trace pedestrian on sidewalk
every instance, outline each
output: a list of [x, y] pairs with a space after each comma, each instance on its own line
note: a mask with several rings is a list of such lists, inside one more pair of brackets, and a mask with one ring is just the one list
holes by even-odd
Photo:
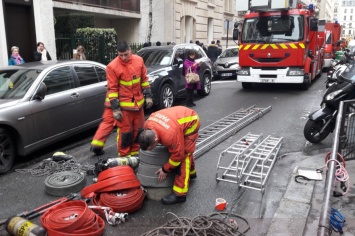
[[86, 60], [85, 49], [82, 45], [79, 45], [76, 50], [76, 52], [75, 54], [74, 52], [73, 59], [78, 60]]
[[42, 42], [38, 42], [37, 45], [37, 49], [38, 50], [34, 51], [34, 60], [37, 61], [45, 61], [52, 60], [50, 55], [49, 53], [44, 46], [44, 43]]
[[216, 45], [214, 39], [208, 47], [207, 50], [207, 55], [210, 59], [212, 62], [213, 65], [215, 61], [216, 61], [218, 57], [221, 53], [221, 49]]
[[8, 63], [9, 67], [11, 65], [19, 65], [25, 63], [24, 59], [20, 56], [19, 51], [19, 47], [15, 46], [14, 45], [11, 49], [11, 53], [12, 53], [9, 59]]
[[97, 131], [91, 144], [91, 150], [97, 155], [101, 154], [107, 137], [112, 130], [114, 123], [117, 127], [117, 141], [118, 157], [137, 156], [139, 151], [138, 134], [139, 130], [143, 130], [144, 120], [145, 122], [143, 105], [146, 104], [146, 108], [149, 109], [153, 106], [152, 94], [148, 80], [147, 71], [142, 58], [132, 54], [129, 46], [126, 41], [120, 41], [117, 45], [118, 56], [106, 66], [107, 88], [107, 96], [105, 102], [105, 110], [103, 116], [103, 121]]
[[168, 173], [173, 171], [176, 173], [172, 193], [162, 198], [162, 203], [168, 205], [186, 201], [190, 179], [194, 179], [197, 177], [193, 155], [196, 148], [196, 144], [198, 136], [198, 131], [200, 127], [200, 120], [198, 114], [192, 109], [181, 106], [176, 106], [174, 107], [168, 108], [152, 113], [147, 120], [144, 126], [144, 130], [140, 135], [138, 139], [142, 150], [153, 150], [156, 146], [159, 143], [167, 147], [171, 155], [167, 163], [162, 167], [156, 171], [159, 182], [163, 182], [166, 178]]
[[[185, 60], [183, 64], [183, 69], [185, 77], [189, 72], [191, 69], [191, 72], [198, 74], [198, 70], [199, 72], [201, 62], [197, 62], [195, 61], [196, 55], [196, 51], [192, 49], [188, 50], [188, 56]], [[188, 84], [185, 79], [185, 87], [187, 96], [186, 101], [186, 106], [191, 107], [197, 105], [193, 102], [193, 98], [194, 90], [200, 90], [201, 88], [201, 84], [202, 83], [198, 82], [194, 84]]]

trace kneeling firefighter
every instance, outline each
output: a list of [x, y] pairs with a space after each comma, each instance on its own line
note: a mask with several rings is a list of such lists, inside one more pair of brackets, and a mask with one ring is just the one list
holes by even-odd
[[[162, 198], [162, 204], [174, 204], [180, 202], [185, 202], [190, 180], [196, 178], [196, 172], [193, 154], [196, 148], [196, 144], [198, 137], [198, 131], [200, 127], [200, 120], [198, 114], [192, 109], [182, 106], [176, 106], [174, 107], [164, 109], [151, 114], [144, 126], [144, 130], [139, 136], [139, 141], [142, 150], [152, 150], [159, 143], [167, 147], [171, 155], [167, 163], [165, 163], [163, 167], [157, 170], [158, 179], [161, 183], [166, 179], [168, 173], [174, 171], [176, 173], [173, 188], [173, 193]], [[178, 172], [173, 170], [179, 168]]]

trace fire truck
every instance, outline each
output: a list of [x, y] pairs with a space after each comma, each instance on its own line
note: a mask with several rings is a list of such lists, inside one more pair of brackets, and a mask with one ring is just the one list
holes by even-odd
[[335, 53], [340, 50], [340, 38], [342, 29], [341, 25], [337, 22], [326, 22], [325, 25], [325, 29], [326, 29], [325, 33], [325, 37], [324, 58], [324, 65], [325, 69], [330, 67], [332, 58], [335, 58]]
[[318, 23], [317, 12], [312, 4], [306, 6], [293, 0], [238, 0], [237, 11], [247, 11], [242, 24], [235, 23], [233, 33], [233, 40], [238, 40], [239, 48], [239, 63], [240, 69], [237, 75], [237, 81], [242, 83], [243, 89], [250, 89], [254, 83], [276, 83], [299, 84], [302, 89], [308, 89], [312, 80], [321, 74], [323, 64], [324, 26], [321, 33], [319, 30]]

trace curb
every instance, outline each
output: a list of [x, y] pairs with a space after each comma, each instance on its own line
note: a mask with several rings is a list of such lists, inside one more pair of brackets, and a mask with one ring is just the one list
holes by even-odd
[[[316, 181], [314, 180], [308, 181], [303, 184], [298, 183], [293, 180], [298, 173], [298, 168], [310, 168], [315, 169], [321, 167], [324, 163], [324, 158], [325, 154], [317, 154], [319, 155], [309, 157], [301, 162], [294, 170], [288, 183], [286, 191], [275, 214], [270, 225], [267, 236], [302, 236], [307, 224], [307, 218], [310, 212], [313, 193], [315, 187]], [[322, 178], [323, 176], [322, 183], [323, 185], [325, 181], [325, 177], [323, 172]]]

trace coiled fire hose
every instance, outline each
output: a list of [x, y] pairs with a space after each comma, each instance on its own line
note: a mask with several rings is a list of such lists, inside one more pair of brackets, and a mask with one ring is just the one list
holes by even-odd
[[85, 201], [75, 200], [70, 202], [66, 202], [50, 209], [41, 217], [41, 223], [43, 227], [47, 230], [49, 236], [98, 236], [103, 235], [104, 231], [105, 223], [99, 216], [89, 209]]
[[[81, 192], [82, 197], [88, 198], [92, 198], [92, 204], [96, 206], [102, 206], [109, 207], [115, 212], [122, 212], [131, 213], [138, 210], [142, 207], [145, 196], [145, 191], [140, 187], [140, 182], [137, 178], [132, 168], [128, 166], [116, 166], [118, 167], [113, 167], [101, 172], [98, 177], [98, 182], [83, 189]], [[95, 211], [102, 217], [103, 217], [102, 212]]]
[[136, 177], [132, 168], [128, 166], [118, 166], [106, 170], [100, 173], [98, 177], [98, 182], [89, 186], [85, 187], [81, 192], [81, 196], [84, 198], [89, 198], [94, 197], [95, 193], [115, 191], [137, 187], [141, 187], [140, 182]]

